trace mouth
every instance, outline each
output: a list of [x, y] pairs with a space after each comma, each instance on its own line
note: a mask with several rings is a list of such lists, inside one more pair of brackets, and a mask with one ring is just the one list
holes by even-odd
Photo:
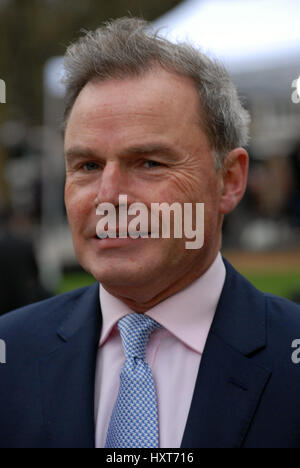
[[147, 232], [127, 232], [126, 235], [122, 234], [121, 236], [119, 232], [114, 232], [108, 233], [110, 232], [105, 232], [103, 233], [99, 233], [94, 236], [94, 238], [99, 240], [110, 239], [126, 239], [131, 238], [129, 239], [143, 238], [147, 238], [151, 237], [151, 233]]
[[135, 233], [135, 237], [130, 237], [128, 232], [126, 237], [120, 237], [118, 233], [114, 233], [113, 237], [108, 236], [107, 233], [103, 234], [103, 237], [100, 236], [101, 233], [97, 233], [92, 239], [93, 245], [95, 250], [98, 251], [117, 249], [128, 247], [129, 248], [139, 245], [152, 235], [148, 233]]

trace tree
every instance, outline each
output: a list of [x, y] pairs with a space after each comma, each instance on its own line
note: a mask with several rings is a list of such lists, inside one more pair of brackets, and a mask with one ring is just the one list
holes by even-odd
[[43, 65], [49, 57], [63, 54], [68, 44], [77, 38], [81, 29], [94, 29], [106, 20], [130, 14], [134, 16], [141, 16], [150, 21], [160, 16], [169, 9], [173, 7], [180, 2], [176, 0], [112, 0], [108, 1], [100, 0], [0, 0], [0, 78], [5, 80], [7, 87], [7, 104], [1, 106], [0, 125], [8, 119], [25, 121], [29, 126], [41, 124], [43, 120]]

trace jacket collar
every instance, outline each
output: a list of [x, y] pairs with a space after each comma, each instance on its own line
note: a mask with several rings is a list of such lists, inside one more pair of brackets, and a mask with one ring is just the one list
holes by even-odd
[[87, 323], [91, 320], [100, 320], [102, 325], [102, 318], [99, 297], [99, 283], [97, 282], [85, 290], [84, 294], [82, 294], [76, 299], [72, 298], [67, 315], [60, 324], [57, 330], [57, 334], [62, 340], [66, 342], [75, 334]]
[[241, 353], [246, 356], [264, 347], [266, 343], [266, 301], [264, 295], [234, 269], [228, 261], [223, 258], [226, 269], [226, 279], [211, 328], [211, 332], [220, 338]]
[[[226, 277], [225, 282], [212, 325], [211, 332], [218, 336], [242, 354], [247, 355], [263, 347], [266, 341], [266, 308], [264, 295], [259, 291], [233, 268], [227, 260], [223, 258], [226, 269]], [[99, 284], [97, 281], [75, 300], [72, 297], [67, 315], [60, 324], [57, 329], [57, 334], [62, 340], [66, 342], [75, 334], [90, 320], [100, 320], [102, 325], [102, 318], [99, 299]]]
[[186, 448], [228, 448], [241, 447], [255, 412], [271, 374], [271, 369], [266, 367], [264, 361], [259, 359], [260, 352], [266, 345], [266, 302], [263, 294], [258, 291], [231, 266], [228, 262], [224, 260], [227, 274], [224, 286], [212, 325], [207, 340], [199, 369], [192, 401], [181, 447]]
[[49, 447], [56, 448], [93, 448], [95, 444], [94, 437], [94, 390], [96, 359], [102, 321], [101, 317], [99, 299], [99, 284], [97, 283], [91, 287], [71, 293], [67, 298], [58, 299], [57, 310], [53, 312], [56, 317], [59, 308], [61, 313], [63, 308], [67, 315], [60, 324], [57, 330], [57, 335], [52, 342], [51, 352], [47, 353], [39, 362], [39, 370], [44, 424]]

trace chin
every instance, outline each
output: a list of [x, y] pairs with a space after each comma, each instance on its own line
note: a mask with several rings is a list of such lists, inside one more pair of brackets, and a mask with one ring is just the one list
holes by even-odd
[[127, 268], [121, 268], [120, 265], [114, 268], [110, 267], [106, 268], [101, 267], [100, 269], [98, 264], [96, 267], [85, 268], [96, 280], [104, 285], [112, 286], [129, 287], [136, 286], [145, 282], [144, 275], [140, 270], [135, 270]]
[[[83, 269], [93, 276], [95, 280], [101, 283], [113, 286], [128, 287], [144, 286], [153, 280], [162, 270], [162, 259], [152, 252], [142, 255], [136, 255], [135, 252], [125, 255], [120, 252], [112, 253], [108, 252], [97, 257], [94, 252], [89, 252], [77, 249], [77, 257], [79, 262]], [[81, 252], [85, 252], [84, 256]]]

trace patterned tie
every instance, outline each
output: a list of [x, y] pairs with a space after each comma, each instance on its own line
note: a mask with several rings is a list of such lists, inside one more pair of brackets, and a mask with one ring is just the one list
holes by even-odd
[[120, 374], [120, 386], [118, 396], [112, 414], [107, 434], [106, 444], [105, 448], [158, 448], [158, 428], [157, 405], [156, 399], [155, 386], [151, 370], [149, 366], [145, 360], [147, 343], [152, 332], [162, 326], [146, 315], [135, 313], [127, 315], [118, 322], [118, 326], [121, 336], [126, 359]]

